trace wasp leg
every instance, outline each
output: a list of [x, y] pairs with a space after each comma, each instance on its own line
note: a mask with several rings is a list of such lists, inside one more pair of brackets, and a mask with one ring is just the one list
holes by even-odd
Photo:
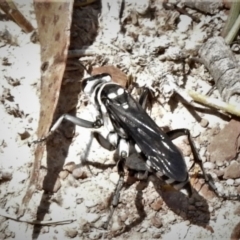
[[120, 158], [121, 159], [117, 162], [117, 166], [119, 177], [119, 179], [115, 190], [113, 196], [111, 204], [111, 209], [108, 218], [103, 227], [106, 229], [107, 229], [110, 221], [112, 217], [113, 213], [119, 202], [120, 196], [120, 192], [123, 186], [124, 182], [124, 166], [127, 158], [129, 154], [129, 142], [125, 139], [120, 139], [118, 146], [118, 151]]
[[195, 163], [198, 163], [200, 165], [201, 169], [202, 170], [204, 175], [206, 175], [205, 171], [203, 167], [202, 161], [199, 156], [196, 150], [196, 148], [193, 140], [192, 139], [190, 132], [188, 129], [175, 129], [177, 130], [173, 130], [166, 132], [166, 133], [171, 140], [173, 140], [181, 136], [185, 136], [184, 135], [188, 137], [188, 139], [191, 149], [193, 153]]
[[108, 228], [109, 222], [110, 222], [115, 209], [117, 206], [119, 202], [120, 196], [120, 192], [123, 186], [124, 182], [124, 168], [125, 160], [126, 159], [122, 158], [118, 161], [117, 166], [118, 170], [119, 178], [117, 185], [114, 192], [112, 200], [111, 205], [110, 213], [109, 213], [107, 221], [104, 223], [103, 228], [106, 229]]
[[[171, 140], [175, 139], [181, 136], [187, 135], [188, 139], [193, 155], [194, 159], [194, 163], [197, 163], [200, 167], [201, 169], [205, 180], [213, 191], [217, 194], [218, 197], [226, 198], [225, 194], [223, 194], [219, 193], [210, 174], [207, 174], [203, 166], [202, 160], [201, 160], [199, 155], [197, 152], [194, 142], [188, 129], [175, 129], [177, 130], [173, 130], [166, 133]], [[239, 195], [232, 195], [229, 197], [239, 199], [240, 197]], [[193, 167], [192, 165], [191, 169]]]
[[130, 176], [134, 176], [137, 180], [143, 181], [141, 180], [146, 180], [148, 177], [149, 176], [148, 171], [140, 172], [142, 171], [131, 170], [130, 168], [129, 173], [130, 171]]
[[[108, 139], [104, 138], [101, 134], [97, 132], [93, 132], [93, 135], [94, 137], [102, 147], [110, 151], [112, 151], [116, 149], [117, 140], [116, 138], [116, 142], [113, 138], [117, 137], [116, 134], [112, 133], [114, 134], [109, 133], [108, 135]], [[112, 138], [112, 142], [111, 140]]]
[[146, 163], [143, 158], [142, 158], [140, 154], [134, 153], [127, 158], [126, 157], [126, 162], [125, 164], [129, 171], [133, 176], [139, 180], [144, 180], [148, 178], [148, 174], [150, 170], [150, 169], [147, 168]]
[[[192, 138], [189, 130], [187, 129], [175, 129], [177, 130], [173, 130], [166, 133], [171, 140], [173, 140], [181, 136], [185, 136], [184, 135], [188, 137], [188, 140], [193, 154], [194, 160], [194, 164], [197, 163], [200, 167], [203, 173], [204, 178], [209, 185], [215, 193], [216, 191], [217, 193], [216, 185], [215, 187], [214, 183], [212, 179], [211, 180], [208, 174], [207, 175], [203, 166], [202, 160], [201, 160], [199, 155], [196, 150], [196, 147]], [[192, 165], [191, 169], [193, 167]]]
[[152, 104], [153, 94], [150, 89], [146, 88], [145, 87], [139, 99], [139, 103], [145, 111], [147, 107], [147, 104], [151, 105], [149, 106], [151, 110]]
[[73, 116], [69, 114], [65, 114], [61, 116], [51, 128], [48, 134], [44, 137], [40, 139], [33, 141], [33, 143], [39, 143], [43, 141], [44, 141], [58, 129], [61, 124], [63, 120], [66, 120], [76, 125], [86, 128], [100, 128], [103, 124], [101, 120], [99, 119], [98, 119], [94, 122], [89, 121]]

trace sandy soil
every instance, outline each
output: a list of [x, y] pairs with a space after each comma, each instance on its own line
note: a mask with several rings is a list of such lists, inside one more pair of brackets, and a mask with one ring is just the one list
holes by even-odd
[[[121, 200], [113, 216], [112, 222], [107, 233], [100, 228], [108, 215], [110, 197], [118, 180], [117, 170], [115, 165], [116, 155], [101, 148], [88, 129], [77, 127], [73, 130], [69, 124], [65, 124], [49, 141], [53, 149], [48, 154], [48, 158], [52, 158], [55, 167], [61, 167], [54, 188], [55, 192], [51, 194], [41, 190], [41, 181], [32, 198], [25, 214], [20, 220], [34, 221], [37, 216], [44, 221], [72, 220], [67, 224], [53, 224], [49, 226], [40, 226], [11, 219], [17, 217], [19, 207], [27, 188], [36, 146], [28, 144], [35, 139], [39, 116], [40, 74], [40, 45], [31, 41], [31, 34], [25, 34], [14, 22], [7, 20], [0, 20], [0, 94], [1, 98], [0, 109], [1, 126], [0, 153], [0, 239], [111, 239], [229, 239], [235, 227], [239, 229], [240, 214], [238, 201], [219, 199], [210, 191], [202, 178], [196, 178], [192, 180], [195, 190], [193, 199], [189, 199], [180, 193], [161, 185], [158, 180], [151, 177], [147, 182], [138, 182], [126, 177], [127, 184], [121, 193]], [[212, 162], [207, 148], [213, 138], [230, 121], [229, 117], [223, 117], [215, 111], [196, 112], [207, 124], [197, 120], [193, 109], [186, 108], [177, 97], [172, 96], [165, 81], [173, 81], [185, 89], [193, 89], [205, 95], [212, 87], [212, 79], [206, 69], [199, 62], [192, 66], [185, 60], [185, 74], [181, 58], [185, 55], [195, 56], [200, 45], [211, 35], [218, 35], [223, 27], [227, 17], [225, 9], [219, 9], [215, 15], [204, 14], [192, 9], [186, 11], [200, 19], [198, 23], [188, 16], [174, 11], [164, 10], [160, 3], [154, 1], [149, 5], [149, 1], [127, 1], [120, 23], [115, 17], [118, 7], [114, 5], [109, 13], [103, 4], [102, 11], [97, 4], [75, 9], [72, 22], [77, 26], [84, 14], [85, 23], [90, 25], [88, 37], [80, 35], [80, 40], [76, 41], [77, 28], [73, 28], [71, 48], [76, 49], [91, 42], [91, 48], [95, 51], [94, 55], [81, 57], [82, 63], [97, 66], [105, 64], [116, 66], [128, 75], [132, 75], [134, 80], [139, 87], [146, 85], [156, 91], [156, 101], [149, 113], [159, 126], [167, 126], [171, 129], [188, 128], [191, 132], [207, 172], [212, 175], [220, 192], [236, 192], [240, 182], [240, 176], [234, 179], [230, 177], [222, 178], [230, 162], [225, 160], [220, 166]], [[79, 98], [75, 113], [85, 119], [93, 119], [91, 109], [76, 84], [66, 81], [73, 79], [77, 72], [72, 71], [64, 76], [62, 93], [73, 84]], [[19, 3], [18, 6], [34, 27], [37, 27], [32, 5]], [[192, 161], [192, 154], [184, 137], [175, 142], [182, 150], [188, 166]], [[42, 181], [47, 171], [45, 154], [41, 170]], [[211, 96], [219, 99], [219, 94], [216, 89]], [[133, 89], [133, 96], [137, 97], [138, 89]], [[87, 18], [92, 15], [96, 16], [91, 21]], [[98, 26], [97, 35], [92, 33]], [[70, 108], [59, 112], [70, 112]], [[238, 60], [240, 53], [235, 53]], [[236, 156], [236, 163], [240, 161]], [[101, 18], [97, 15], [102, 12]]]

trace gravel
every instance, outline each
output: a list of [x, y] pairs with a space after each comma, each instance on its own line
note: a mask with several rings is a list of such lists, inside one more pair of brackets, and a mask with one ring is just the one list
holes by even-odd
[[[191, 172], [191, 182], [195, 190], [192, 198], [188, 199], [185, 195], [170, 188], [151, 177], [145, 182], [139, 183], [125, 176], [125, 185], [121, 193], [120, 202], [114, 212], [108, 231], [103, 231], [102, 226], [108, 216], [111, 197], [119, 178], [115, 164], [115, 154], [100, 147], [96, 140], [91, 140], [89, 129], [75, 127], [74, 138], [69, 140], [60, 130], [48, 142], [54, 145], [55, 155], [51, 152], [45, 153], [42, 161], [39, 180], [23, 219], [34, 220], [38, 214], [44, 220], [56, 221], [71, 220], [67, 225], [36, 226], [1, 216], [7, 213], [16, 218], [25, 192], [26, 192], [35, 154], [35, 146], [28, 144], [36, 138], [40, 108], [39, 104], [40, 84], [40, 46], [30, 41], [30, 34], [24, 34], [14, 22], [1, 20], [0, 32], [8, 31], [14, 41], [10, 44], [0, 37], [0, 63], [2, 84], [0, 88], [0, 115], [1, 121], [0, 162], [0, 239], [31, 239], [39, 229], [38, 239], [164, 239], [230, 239], [231, 233], [240, 220], [238, 201], [218, 199], [203, 179], [195, 173], [200, 172], [196, 166]], [[149, 113], [160, 127], [168, 125], [169, 129], [184, 128], [190, 129], [200, 155], [204, 160], [204, 168], [214, 179], [219, 193], [232, 192], [240, 194], [240, 177], [239, 160], [236, 155], [237, 129], [239, 122], [220, 118], [218, 114], [211, 112], [198, 112], [200, 119], [173, 95], [171, 90], [164, 82], [173, 81], [186, 90], [191, 89], [205, 93], [211, 88], [211, 77], [201, 64], [197, 63], [192, 67], [182, 56], [196, 56], [198, 48], [210, 35], [219, 35], [227, 12], [220, 8], [213, 17], [193, 9], [188, 10], [201, 20], [197, 24], [191, 17], [176, 11], [166, 11], [158, 1], [151, 2], [147, 1], [128, 1], [118, 26], [123, 28], [120, 34], [117, 30], [108, 35], [110, 29], [104, 28], [104, 20], [99, 20], [99, 33], [91, 47], [96, 55], [81, 57], [81, 61], [86, 65], [100, 66], [104, 63], [119, 67], [127, 76], [131, 75], [138, 86], [148, 86], [155, 90], [156, 101]], [[76, 110], [77, 114], [85, 119], [92, 119], [91, 109], [80, 92]], [[182, 151], [190, 168], [192, 156], [187, 142], [184, 137], [175, 143]], [[58, 176], [53, 170], [50, 179], [56, 180], [46, 182], [47, 162], [51, 157], [56, 167], [61, 167]], [[32, 6], [17, 3], [36, 28]], [[96, 19], [99, 11], [94, 4], [78, 10], [78, 14], [95, 14]], [[92, 26], [98, 26], [86, 17], [80, 22], [91, 25], [87, 28], [91, 38]], [[66, 136], [73, 136], [65, 125]], [[214, 91], [212, 96], [219, 97], [218, 92]], [[183, 63], [184, 59], [186, 73], [183, 73]], [[137, 90], [135, 88], [132, 95], [136, 97]], [[43, 183], [48, 192], [43, 193]], [[74, 22], [75, 28], [80, 21]]]

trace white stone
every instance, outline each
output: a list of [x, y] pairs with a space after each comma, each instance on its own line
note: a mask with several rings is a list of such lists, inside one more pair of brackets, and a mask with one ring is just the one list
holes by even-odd
[[240, 185], [240, 178], [236, 179], [235, 178], [235, 183], [236, 185]]
[[114, 221], [112, 224], [111, 230], [115, 232], [116, 231], [120, 230], [122, 227], [119, 223], [118, 221]]
[[118, 182], [119, 178], [119, 174], [116, 172], [112, 173], [109, 175], [109, 180], [115, 184], [115, 186]]
[[168, 212], [167, 214], [163, 216], [162, 221], [163, 221], [163, 225], [168, 224], [176, 220], [175, 216], [173, 212]]
[[86, 215], [82, 216], [87, 222], [92, 223], [96, 222], [100, 217], [98, 214], [94, 213], [86, 213]]
[[190, 16], [184, 15], [180, 15], [179, 17], [180, 21], [177, 26], [179, 32], [186, 32], [189, 28], [192, 22], [192, 18], [188, 17]]
[[228, 179], [226, 182], [227, 185], [232, 186], [234, 184], [234, 180], [232, 179]]
[[214, 164], [211, 162], [206, 162], [203, 164], [204, 168], [209, 169], [214, 169]]

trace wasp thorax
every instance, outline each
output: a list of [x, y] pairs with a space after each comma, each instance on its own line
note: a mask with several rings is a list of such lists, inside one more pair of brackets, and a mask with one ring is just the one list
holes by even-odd
[[111, 80], [111, 76], [108, 74], [98, 74], [100, 75], [91, 76], [93, 77], [85, 78], [82, 82], [82, 89], [86, 95], [91, 95], [99, 85], [103, 83], [110, 82]]

